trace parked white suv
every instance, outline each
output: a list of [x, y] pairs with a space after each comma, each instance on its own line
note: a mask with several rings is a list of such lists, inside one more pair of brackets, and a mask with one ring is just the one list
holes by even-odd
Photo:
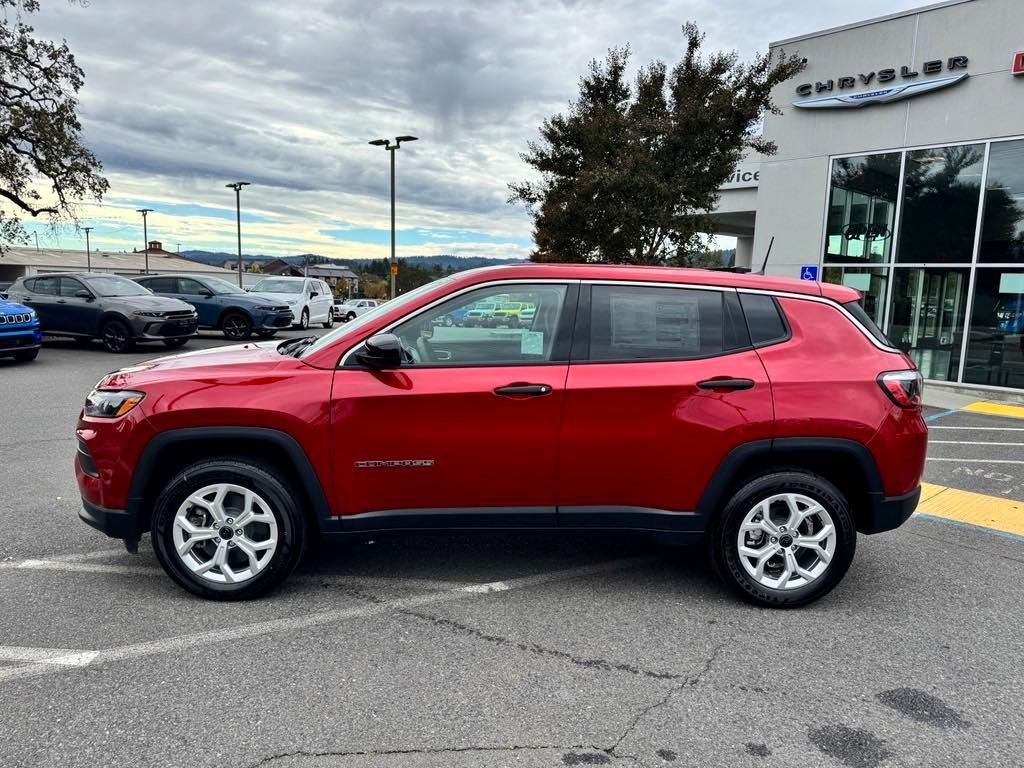
[[365, 299], [349, 299], [348, 301], [335, 303], [334, 308], [335, 317], [341, 321], [346, 322], [377, 308], [380, 304], [379, 300]]
[[330, 288], [324, 281], [312, 278], [296, 277], [266, 277], [259, 282], [250, 290], [288, 304], [293, 314], [296, 326], [306, 330], [312, 323], [321, 323], [325, 329], [333, 326], [335, 316], [333, 295]]

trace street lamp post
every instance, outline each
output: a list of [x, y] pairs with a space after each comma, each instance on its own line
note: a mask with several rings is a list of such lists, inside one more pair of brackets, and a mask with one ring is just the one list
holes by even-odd
[[395, 138], [393, 142], [387, 139], [379, 139], [368, 142], [375, 146], [383, 146], [390, 154], [390, 195], [391, 217], [391, 247], [390, 270], [390, 294], [392, 299], [396, 297], [396, 277], [397, 273], [396, 244], [395, 199], [395, 155], [402, 142], [409, 142], [418, 140], [416, 136], [404, 135]]
[[243, 281], [242, 276], [243, 268], [241, 238], [240, 223], [240, 191], [242, 187], [250, 184], [250, 182], [240, 181], [226, 184], [226, 187], [234, 189], [236, 193], [236, 214], [237, 236], [237, 259], [238, 279], [239, 287], [243, 288]]
[[87, 272], [91, 272], [91, 261], [90, 238], [90, 233], [94, 227], [83, 227], [86, 236], [87, 246], [86, 250], [87, 252]]
[[153, 212], [153, 209], [141, 208], [136, 211], [142, 214], [144, 230], [145, 258], [145, 267], [144, 271], [148, 276], [149, 272], [148, 249], [149, 240], [148, 242], [147, 215], [149, 212]]

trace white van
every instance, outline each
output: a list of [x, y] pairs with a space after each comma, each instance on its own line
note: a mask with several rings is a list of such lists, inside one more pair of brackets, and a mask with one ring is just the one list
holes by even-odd
[[294, 325], [305, 330], [312, 324], [321, 323], [325, 329], [332, 327], [334, 322], [333, 297], [330, 287], [323, 280], [301, 277], [266, 277], [258, 282], [251, 291], [288, 304], [294, 314]]

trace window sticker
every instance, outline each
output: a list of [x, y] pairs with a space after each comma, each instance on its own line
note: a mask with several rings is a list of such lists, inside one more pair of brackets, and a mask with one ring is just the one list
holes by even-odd
[[523, 331], [521, 335], [521, 342], [520, 353], [523, 355], [543, 355], [544, 349], [544, 333], [540, 331]]
[[648, 298], [628, 296], [611, 296], [611, 342], [613, 347], [626, 348], [641, 347], [647, 349], [658, 349], [674, 353], [680, 352], [695, 353], [700, 351], [699, 314], [698, 300], [691, 298], [660, 299], [653, 301]]

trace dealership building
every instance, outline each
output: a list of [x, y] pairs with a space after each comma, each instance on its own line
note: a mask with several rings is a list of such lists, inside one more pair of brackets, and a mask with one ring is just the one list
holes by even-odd
[[862, 291], [865, 309], [932, 382], [1024, 390], [1024, 0], [949, 0], [917, 9], [772, 43], [772, 50], [806, 58], [806, 70], [773, 93], [784, 114], [766, 116], [763, 133], [778, 145], [775, 156], [749, 157], [723, 189], [715, 215], [720, 233], [737, 237], [736, 264], [759, 270], [774, 237], [766, 273], [845, 284]]

